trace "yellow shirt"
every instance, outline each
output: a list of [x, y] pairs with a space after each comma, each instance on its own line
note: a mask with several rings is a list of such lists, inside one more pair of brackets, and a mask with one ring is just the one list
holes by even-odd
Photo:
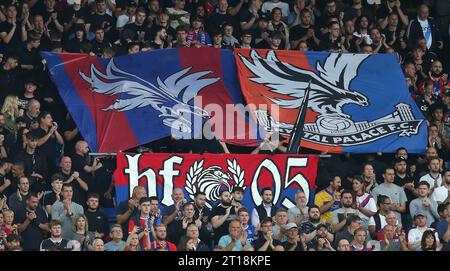
[[[321, 219], [322, 222], [324, 220], [331, 225], [333, 221], [333, 211], [340, 208], [341, 206], [341, 193], [339, 192], [335, 192], [335, 196], [336, 200], [332, 207], [327, 211], [321, 215], [320, 219]], [[314, 204], [320, 207], [324, 205], [329, 203], [333, 198], [333, 194], [330, 194], [330, 193], [326, 188], [315, 195], [315, 199]]]

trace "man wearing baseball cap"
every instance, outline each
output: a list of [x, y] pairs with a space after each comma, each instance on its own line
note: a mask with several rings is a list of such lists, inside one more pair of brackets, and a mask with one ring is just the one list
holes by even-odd
[[[408, 247], [410, 251], [415, 251], [421, 246], [421, 242], [423, 234], [426, 230], [431, 230], [436, 231], [432, 228], [427, 227], [427, 215], [421, 211], [419, 211], [414, 215], [413, 219], [416, 226], [416, 227], [411, 229], [408, 233]], [[439, 244], [439, 239], [438, 234], [439, 233], [435, 232], [435, 235], [437, 243]]]
[[307, 246], [304, 237], [299, 236], [298, 228], [296, 223], [291, 222], [287, 224], [285, 228], [286, 230], [287, 241], [283, 242], [282, 244], [286, 251], [305, 251], [307, 250]]

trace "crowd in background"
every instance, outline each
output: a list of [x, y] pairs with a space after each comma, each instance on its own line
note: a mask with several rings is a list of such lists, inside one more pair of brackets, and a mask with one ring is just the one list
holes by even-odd
[[[450, 237], [450, 175], [448, 159], [450, 146], [449, 34], [450, 2], [445, 0], [411, 1], [387, 0], [301, 0], [291, 1], [269, 0], [130, 0], [0, 0], [0, 210], [0, 250], [153, 250], [358, 250], [448, 250]], [[205, 204], [205, 194], [197, 193], [193, 202], [187, 202], [181, 189], [173, 189], [174, 205], [164, 206], [155, 197], [148, 197], [144, 188], [137, 186], [130, 201], [115, 202], [112, 173], [116, 164], [113, 157], [98, 158], [89, 154], [89, 149], [50, 78], [45, 61], [40, 56], [41, 51], [85, 53], [105, 58], [167, 48], [206, 46], [225, 49], [250, 48], [282, 50], [344, 52], [375, 54], [380, 53], [394, 53], [402, 67], [409, 92], [428, 121], [427, 150], [424, 155], [411, 155], [406, 148], [399, 148], [395, 154], [335, 155], [320, 158], [316, 195], [310, 201], [300, 189], [296, 194], [296, 206], [287, 210], [273, 205], [273, 190], [262, 189], [263, 204], [253, 209], [242, 205], [243, 190], [221, 191], [219, 205], [209, 209]], [[232, 146], [213, 140], [177, 140], [165, 138], [130, 151], [179, 152], [285, 153], [283, 144], [269, 151]], [[115, 209], [113, 216], [105, 210]]]

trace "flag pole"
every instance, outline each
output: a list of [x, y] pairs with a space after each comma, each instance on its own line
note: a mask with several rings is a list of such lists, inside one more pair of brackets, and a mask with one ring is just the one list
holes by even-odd
[[303, 130], [308, 106], [309, 94], [311, 88], [311, 84], [312, 80], [310, 80], [307, 89], [306, 89], [304, 98], [296, 121], [293, 127], [292, 133], [289, 141], [287, 153], [294, 154], [298, 153], [300, 152], [300, 148], [301, 140], [304, 134]]

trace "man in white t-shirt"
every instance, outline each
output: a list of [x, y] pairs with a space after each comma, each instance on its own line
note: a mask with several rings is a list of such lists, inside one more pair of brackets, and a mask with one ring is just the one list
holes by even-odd
[[289, 10], [289, 4], [284, 2], [282, 2], [279, 0], [271, 0], [263, 3], [261, 10], [264, 13], [269, 13], [271, 12], [273, 8], [277, 7], [281, 9], [282, 11], [282, 13], [283, 21], [287, 22], [286, 21], [290, 11]]
[[442, 186], [436, 188], [430, 198], [437, 202], [437, 204], [445, 204], [450, 201], [450, 169], [447, 169], [444, 174], [442, 182]]
[[430, 189], [434, 190], [436, 188], [441, 186], [442, 184], [442, 176], [440, 172], [440, 162], [439, 158], [435, 157], [437, 158], [431, 158], [428, 165], [429, 173], [426, 174], [420, 178], [419, 182], [423, 181], [427, 181], [430, 185]]
[[[408, 247], [411, 251], [415, 251], [421, 246], [421, 242], [423, 234], [426, 230], [434, 230], [434, 229], [427, 227], [427, 218], [426, 214], [421, 213], [417, 213], [414, 217], [414, 221], [416, 225], [416, 227], [411, 229], [408, 234]], [[439, 233], [435, 232], [436, 241], [439, 245], [439, 239], [438, 234]]]

